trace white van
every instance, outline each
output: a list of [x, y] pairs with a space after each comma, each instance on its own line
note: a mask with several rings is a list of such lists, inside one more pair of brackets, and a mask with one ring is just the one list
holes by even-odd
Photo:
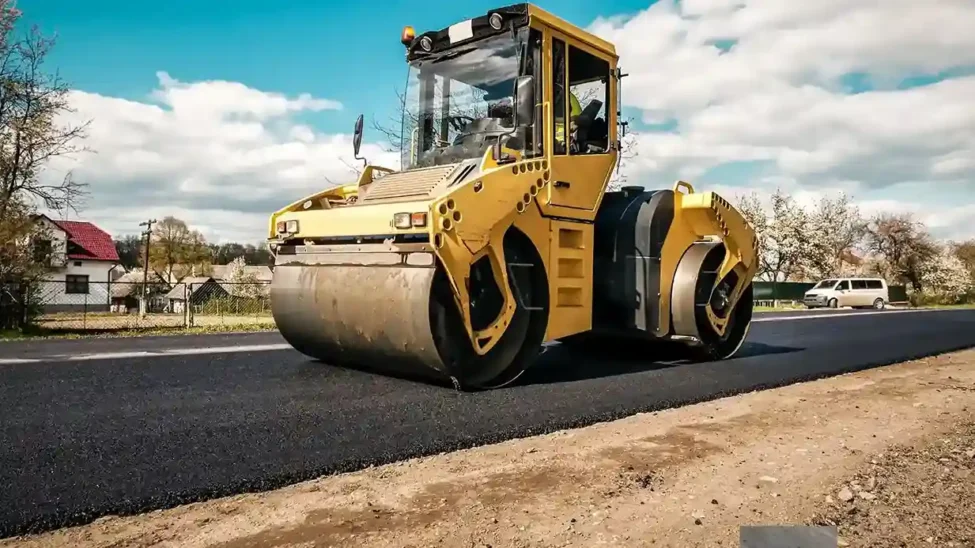
[[823, 280], [805, 293], [803, 303], [809, 308], [825, 307], [834, 308], [843, 307], [884, 309], [889, 300], [888, 286], [885, 280], [881, 278], [858, 278], [834, 278]]

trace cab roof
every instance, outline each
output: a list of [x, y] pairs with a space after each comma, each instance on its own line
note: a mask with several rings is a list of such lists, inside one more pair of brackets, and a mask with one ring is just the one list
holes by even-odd
[[529, 15], [531, 19], [538, 20], [575, 39], [578, 40], [611, 56], [616, 57], [617, 55], [615, 46], [611, 43], [533, 4], [525, 3]]
[[[451, 49], [456, 46], [508, 32], [509, 25], [513, 22], [516, 28], [524, 27], [531, 21], [540, 22], [571, 38], [587, 45], [615, 59], [617, 58], [616, 48], [613, 44], [533, 4], [527, 3], [520, 3], [491, 9], [481, 14], [442, 29], [430, 30], [416, 35], [408, 46], [407, 60], [411, 61], [429, 54]], [[495, 13], [503, 17], [502, 30], [497, 30], [490, 26], [490, 16]], [[419, 51], [418, 46], [424, 36], [431, 40], [431, 52]], [[458, 35], [454, 35], [455, 29], [465, 26]]]

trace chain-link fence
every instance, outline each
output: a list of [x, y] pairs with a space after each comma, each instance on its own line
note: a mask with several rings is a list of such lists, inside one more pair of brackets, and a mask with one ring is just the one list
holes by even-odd
[[[224, 326], [263, 324], [273, 326], [269, 298], [270, 281], [239, 283], [196, 278], [171, 285], [157, 282], [91, 281], [82, 277], [67, 276], [65, 280], [35, 282], [30, 285], [27, 296], [24, 300], [25, 311], [22, 315], [28, 326], [48, 331], [117, 331], [139, 329], [201, 327], [217, 325]], [[3, 304], [5, 311], [12, 305]]]
[[27, 310], [24, 305], [25, 295], [25, 287], [23, 284], [7, 283], [0, 283], [0, 331], [17, 330], [22, 329], [25, 324], [27, 317]]
[[[105, 281], [89, 281], [85, 276], [66, 276], [64, 280], [35, 282], [31, 284], [0, 284], [0, 331], [33, 327], [48, 331], [108, 332], [140, 329], [167, 328], [255, 326], [274, 326], [270, 305], [270, 281], [231, 282], [205, 277], [189, 278], [173, 285], [157, 282]], [[802, 295], [815, 283], [776, 283], [755, 281], [755, 304], [760, 306], [792, 301], [801, 304]], [[895, 302], [907, 301], [904, 286], [890, 286], [890, 301]]]
[[188, 325], [194, 326], [257, 324], [274, 325], [270, 304], [270, 284], [263, 282], [226, 282], [211, 280], [205, 282], [188, 284], [185, 298], [176, 305], [188, 311]]

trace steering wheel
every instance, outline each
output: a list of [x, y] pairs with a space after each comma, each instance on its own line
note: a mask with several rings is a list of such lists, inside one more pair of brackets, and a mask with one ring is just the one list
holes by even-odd
[[475, 118], [469, 116], [463, 115], [453, 115], [448, 118], [448, 122], [453, 129], [458, 132], [462, 131], [465, 126], [475, 121]]

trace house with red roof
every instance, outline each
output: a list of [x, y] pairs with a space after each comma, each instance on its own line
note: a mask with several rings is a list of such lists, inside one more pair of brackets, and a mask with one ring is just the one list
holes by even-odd
[[45, 277], [40, 297], [46, 312], [85, 310], [90, 311], [108, 311], [111, 303], [110, 288], [113, 271], [120, 267], [120, 260], [111, 236], [91, 222], [55, 220], [43, 215], [36, 215], [35, 220], [37, 231], [32, 244], [46, 259], [49, 272]]

